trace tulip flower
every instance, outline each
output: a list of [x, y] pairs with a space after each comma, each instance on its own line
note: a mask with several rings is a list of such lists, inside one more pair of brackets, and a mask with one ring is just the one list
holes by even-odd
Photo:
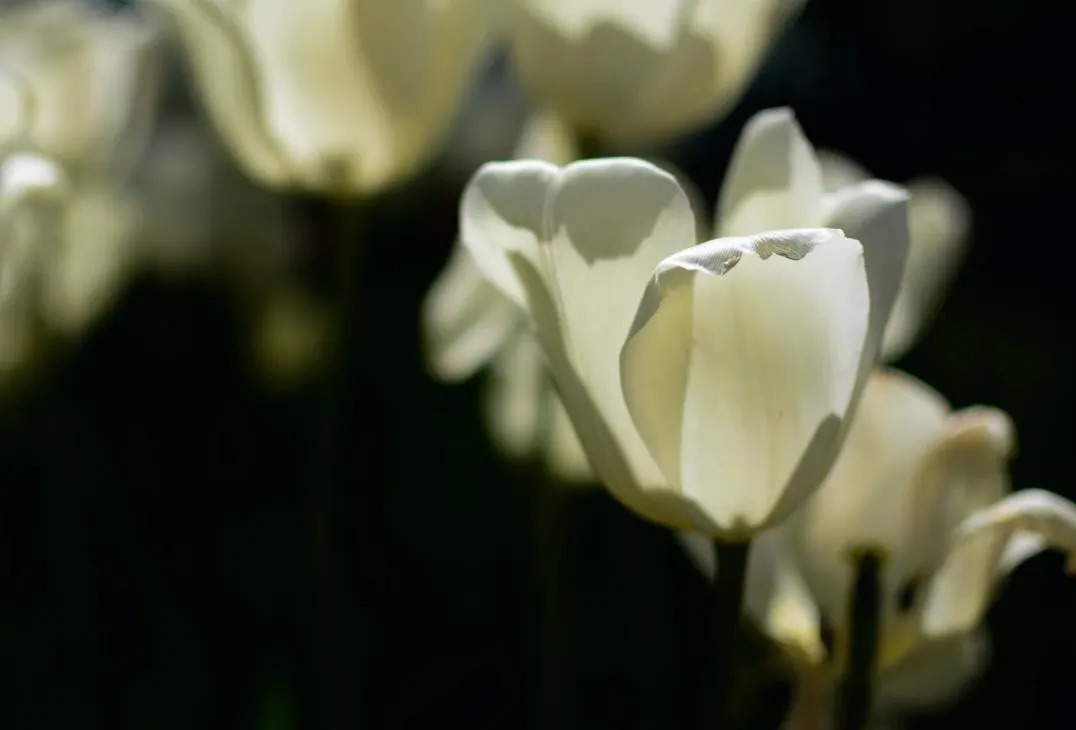
[[[975, 407], [954, 412], [939, 394], [908, 375], [886, 370], [876, 372], [868, 384], [841, 453], [821, 489], [804, 508], [777, 529], [759, 538], [753, 553], [747, 597], [748, 608], [768, 634], [785, 648], [803, 683], [829, 682], [842, 671], [849, 634], [849, 595], [856, 571], [856, 556], [869, 550], [882, 558], [880, 640], [876, 663], [879, 710], [938, 702], [961, 690], [980, 670], [987, 650], [981, 626], [985, 612], [1007, 574], [1023, 561], [1050, 546], [1068, 553], [1070, 569], [1076, 568], [1076, 505], [1048, 492], [1029, 490], [1009, 494], [1008, 463], [1014, 451], [1013, 427], [1007, 415], [995, 408]], [[709, 553], [699, 550], [695, 555], [710, 570]]]
[[556, 112], [582, 137], [593, 137], [604, 143], [647, 142], [685, 133], [706, 123], [735, 102], [787, 20], [801, 7], [802, 0], [703, 0], [694, 3], [681, 0], [516, 0], [509, 27], [513, 58], [523, 84], [539, 104]]
[[[490, 369], [485, 400], [486, 419], [495, 444], [506, 454], [516, 460], [539, 458], [562, 483], [589, 484], [594, 477], [562, 404], [548, 375], [540, 348], [527, 327], [523, 311], [480, 274], [469, 251], [458, 242], [443, 272], [432, 287], [423, 308], [426, 359], [431, 373], [444, 382], [459, 382], [487, 365]], [[519, 139], [515, 156], [520, 159], [541, 159], [564, 165], [576, 158], [575, 142], [566, 128], [551, 115], [538, 114], [528, 121]]]
[[300, 3], [289, 0], [149, 0], [164, 10], [178, 28], [204, 104], [219, 134], [248, 174], [265, 185], [346, 197], [374, 192], [407, 177], [431, 156], [452, 119], [471, 74], [482, 57], [493, 14], [493, 0], [392, 0], [312, 0]]
[[[861, 241], [832, 228], [801, 228], [722, 238], [696, 245], [696, 222], [686, 194], [673, 176], [644, 161], [624, 158], [578, 162], [563, 168], [537, 161], [491, 163], [481, 168], [466, 189], [461, 206], [461, 237], [482, 273], [525, 312], [592, 468], [617, 499], [647, 519], [681, 530], [695, 530], [724, 541], [741, 541], [786, 516], [818, 487], [837, 452], [848, 417], [873, 363], [901, 273], [906, 246], [902, 193], [881, 184], [865, 185], [839, 207], [850, 229], [867, 233]], [[745, 153], [758, 173], [736, 189], [727, 207], [756, 214], [781, 199], [823, 218], [821, 180], [811, 150], [793, 132], [788, 113], [767, 116]]]
[[[968, 203], [952, 186], [940, 179], [927, 177], [908, 182], [910, 246], [907, 265], [900, 292], [884, 336], [882, 356], [885, 361], [896, 360], [909, 350], [940, 304], [944, 290], [952, 279], [966, 247], [971, 222]], [[836, 191], [865, 179], [870, 175], [852, 161], [832, 153], [822, 153], [820, 157], [826, 190]]]
[[89, 3], [71, 0], [51, 0], [9, 10], [0, 17], [0, 75], [16, 93], [14, 97], [0, 90], [0, 130], [6, 142], [36, 151], [64, 167], [69, 176], [124, 174], [140, 155], [149, 132], [155, 106], [160, 68], [158, 55], [156, 26], [131, 12], [108, 14]]

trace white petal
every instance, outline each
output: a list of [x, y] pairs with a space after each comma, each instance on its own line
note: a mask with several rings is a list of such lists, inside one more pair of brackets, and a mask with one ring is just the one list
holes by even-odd
[[595, 26], [601, 23], [614, 24], [631, 31], [647, 42], [655, 46], [670, 46], [675, 39], [687, 3], [683, 0], [589, 0], [583, 3], [576, 0], [524, 0], [522, 4], [555, 27], [564, 35], [580, 39], [592, 32]]
[[664, 260], [646, 293], [622, 356], [624, 394], [634, 420], [669, 482], [679, 487], [684, 497], [697, 502], [721, 537], [744, 538], [794, 509], [819, 485], [836, 455], [837, 440], [858, 387], [857, 376], [867, 330], [870, 305], [862, 246], [832, 229], [778, 231], [751, 238], [717, 239]]
[[993, 595], [999, 580], [1005, 576], [999, 571], [1002, 565], [1012, 566], [1012, 561], [1006, 561], [1006, 547], [1011, 536], [1017, 531], [1039, 535], [1050, 547], [1063, 551], [1068, 557], [1068, 570], [1076, 574], [1076, 505], [1060, 496], [1041, 490], [1026, 490], [1014, 494], [972, 515], [960, 527], [951, 550], [932, 581], [923, 620], [924, 631], [930, 635], [945, 636], [966, 631], [980, 622]]
[[520, 135], [513, 157], [517, 159], [534, 159], [543, 160], [563, 167], [579, 158], [579, 152], [575, 137], [565, 124], [552, 113], [534, 114], [526, 123]]
[[465, 192], [462, 207], [462, 237], [485, 275], [525, 308], [545, 355], [554, 380], [593, 467], [619, 500], [651, 519], [668, 525], [695, 526], [692, 510], [669, 493], [644, 493], [650, 487], [663, 488], [663, 478], [639, 438], [620, 393], [619, 350], [629, 330], [638, 301], [655, 266], [668, 253], [694, 244], [695, 225], [687, 198], [672, 176], [641, 160], [611, 159], [578, 162], [561, 170], [536, 161], [484, 165]]
[[899, 296], [885, 334], [883, 350], [885, 359], [894, 360], [906, 352], [916, 341], [922, 329], [939, 305], [945, 289], [955, 274], [966, 247], [971, 223], [970, 209], [963, 197], [952, 187], [940, 180], [922, 180], [910, 184], [909, 223], [911, 244], [908, 261]]
[[545, 437], [545, 456], [547, 465], [554, 476], [563, 481], [574, 484], [585, 484], [595, 481], [595, 475], [577, 434], [559, 397], [553, 389], [549, 388], [547, 392], [548, 402], [548, 425]]
[[718, 205], [716, 229], [718, 236], [739, 236], [755, 234], [770, 230], [823, 226], [821, 171], [813, 150], [789, 109], [780, 108], [759, 112], [747, 123], [739, 139], [726, 175]]
[[875, 364], [882, 346], [883, 336], [899, 294], [909, 252], [908, 209], [908, 195], [901, 187], [873, 180], [863, 182], [843, 190], [831, 199], [825, 225], [841, 228], [845, 234], [862, 242], [871, 297], [870, 325], [860, 377], [865, 379]]
[[249, 47], [243, 34], [228, 11], [221, 8], [212, 0], [148, 0], [166, 11], [175, 24], [187, 50], [186, 56], [201, 92], [201, 98], [219, 134], [249, 174], [265, 184], [284, 185], [290, 175], [280, 151], [264, 123], [262, 105], [263, 90], [259, 87]]
[[485, 411], [489, 432], [495, 444], [511, 458], [522, 461], [536, 457], [542, 441], [545, 402], [549, 388], [542, 354], [535, 339], [524, 331], [520, 331], [507, 344], [492, 362], [485, 393]]
[[461, 240], [471, 253], [477, 266], [484, 276], [514, 302], [527, 310], [527, 301], [522, 285], [511, 261], [511, 256], [520, 255], [541, 269], [538, 259], [538, 243], [549, 238], [547, 215], [548, 198], [560, 171], [555, 165], [538, 161], [517, 161], [519, 162], [489, 163], [478, 170], [466, 188], [461, 203]]
[[884, 597], [889, 605], [902, 582], [920, 569], [913, 555], [920, 523], [928, 517], [920, 512], [913, 497], [913, 481], [918, 465], [943, 434], [949, 406], [940, 395], [915, 379], [897, 371], [878, 371], [868, 380], [839, 456], [819, 492], [810, 500], [794, 524], [799, 545], [808, 546], [799, 557], [813, 589], [828, 614], [839, 625], [846, 609], [854, 569], [849, 555], [870, 548], [886, 555]]
[[423, 323], [426, 358], [432, 372], [440, 379], [454, 381], [468, 377], [490, 360], [523, 325], [522, 314], [517, 306], [484, 278], [476, 267], [470, 253], [461, 245], [456, 245], [444, 270], [431, 288], [423, 305]]
[[931, 708], [956, 700], [982, 673], [989, 661], [990, 641], [985, 631], [975, 631], [945, 639], [926, 642], [900, 662], [884, 671], [877, 680], [877, 707], [881, 712], [902, 711]]
[[821, 616], [820, 609], [807, 584], [790, 549], [785, 531], [778, 529], [764, 533], [753, 541], [750, 555], [745, 598], [745, 608], [759, 623], [765, 634], [778, 643], [795, 666], [806, 669], [821, 666], [827, 658], [827, 650], [821, 638]]
[[817, 150], [817, 158], [820, 165], [824, 190], [828, 193], [836, 192], [844, 188], [866, 180], [871, 177], [867, 170], [849, 158], [828, 150]]

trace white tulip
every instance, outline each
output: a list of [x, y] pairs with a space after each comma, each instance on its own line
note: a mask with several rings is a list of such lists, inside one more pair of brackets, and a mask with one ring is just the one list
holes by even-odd
[[[821, 490], [790, 521], [758, 539], [749, 580], [748, 607], [769, 635], [785, 647], [806, 678], [818, 673], [839, 674], [849, 633], [848, 604], [858, 554], [872, 550], [882, 557], [880, 644], [878, 658], [880, 704], [905, 706], [940, 701], [958, 691], [981, 667], [983, 654], [982, 619], [1003, 578], [1019, 563], [1049, 546], [1066, 551], [1076, 569], [1076, 505], [1046, 492], [1031, 490], [1009, 494], [1007, 467], [1015, 444], [1010, 418], [996, 409], [977, 407], [953, 412], [939, 394], [909, 376], [893, 371], [880, 371], [871, 376], [842, 451]], [[832, 629], [834, 640], [827, 643], [823, 626]], [[937, 668], [947, 666], [942, 684]]]
[[[896, 360], [910, 349], [939, 306], [945, 289], [951, 281], [965, 251], [971, 224], [970, 208], [966, 200], [951, 186], [940, 179], [927, 177], [914, 180], [908, 184], [910, 245], [907, 265], [900, 292], [884, 336], [882, 358], [888, 361]], [[826, 189], [833, 192], [868, 178], [866, 171], [848, 159], [832, 153], [822, 153], [820, 157]]]
[[152, 123], [160, 72], [157, 27], [132, 13], [109, 14], [86, 1], [52, 0], [10, 10], [0, 17], [0, 76], [6, 80], [0, 86], [16, 90], [15, 98], [0, 90], [0, 130], [4, 143], [35, 150], [63, 166], [73, 175], [126, 172], [141, 153]]
[[406, 178], [431, 156], [448, 127], [474, 69], [482, 57], [494, 12], [494, 0], [245, 0], [149, 0], [165, 10], [177, 26], [205, 106], [220, 135], [248, 173], [266, 185], [348, 196], [373, 192]]
[[513, 58], [523, 83], [539, 103], [561, 115], [576, 133], [611, 142], [644, 142], [684, 133], [707, 122], [735, 102], [783, 25], [802, 6], [802, 0], [515, 0], [510, 25]]
[[[810, 228], [719, 239], [696, 246], [696, 223], [688, 198], [673, 176], [648, 163], [627, 158], [585, 161], [562, 168], [535, 160], [484, 165], [468, 186], [461, 205], [461, 237], [482, 273], [527, 313], [566, 408], [594, 470], [617, 499], [650, 520], [728, 540], [745, 539], [789, 513], [819, 485], [837, 451], [847, 417], [870, 368], [902, 268], [904, 239], [888, 235], [892, 210], [902, 210], [901, 194], [869, 187], [853, 208], [862, 230], [883, 233], [861, 243], [834, 229]], [[783, 161], [787, 183], [801, 149], [787, 143], [770, 149], [772, 167]]]

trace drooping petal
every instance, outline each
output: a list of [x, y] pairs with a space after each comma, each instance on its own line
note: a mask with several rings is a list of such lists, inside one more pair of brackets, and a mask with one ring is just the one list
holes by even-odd
[[469, 250], [458, 244], [454, 249], [444, 270], [431, 288], [423, 305], [423, 325], [427, 363], [436, 377], [449, 381], [461, 380], [471, 375], [490, 360], [523, 325], [520, 308], [483, 277], [476, 267]]
[[489, 431], [494, 443], [511, 458], [518, 460], [534, 458], [541, 447], [545, 405], [548, 386], [542, 354], [535, 338], [520, 330], [502, 349], [493, 360], [486, 385], [484, 405]]
[[857, 375], [868, 328], [870, 302], [862, 245], [831, 229], [805, 229], [769, 233], [749, 238], [718, 239], [679, 253], [662, 262], [642, 302], [621, 358], [624, 396], [638, 429], [669, 482], [702, 507], [716, 535], [733, 539], [745, 537], [797, 507], [818, 487], [836, 455], [837, 439], [857, 389]]
[[1060, 550], [1068, 556], [1067, 568], [1072, 573], [1076, 573], [1076, 505], [1058, 495], [1040, 490], [1026, 490], [1014, 494], [972, 515], [960, 526], [950, 550], [931, 583], [922, 621], [924, 632], [932, 636], [945, 636], [966, 631], [978, 624], [992, 599], [998, 582], [1004, 577], [999, 566], [1014, 567], [1011, 560], [1006, 560], [1006, 547], [1012, 535], [1018, 532], [1038, 534], [1047, 546]]
[[789, 109], [779, 108], [757, 113], [745, 126], [733, 155], [718, 204], [716, 227], [716, 236], [746, 236], [772, 230], [824, 226], [822, 205], [823, 193], [821, 171], [813, 150]]
[[554, 389], [548, 387], [546, 395], [548, 399], [548, 419], [547, 432], [544, 437], [546, 462], [553, 475], [563, 481], [574, 484], [593, 483], [595, 475], [577, 434], [565, 409]]
[[876, 371], [867, 383], [841, 451], [822, 487], [791, 526], [799, 544], [811, 546], [799, 557], [811, 586], [829, 616], [838, 621], [845, 611], [854, 575], [853, 553], [874, 549], [886, 557], [884, 597], [895, 595], [901, 582], [918, 570], [916, 561], [909, 560], [919, 523], [930, 516], [919, 512], [911, 486], [917, 466], [942, 434], [949, 406], [939, 394], [914, 378], [897, 371]]
[[908, 218], [911, 246], [899, 296], [885, 333], [882, 358], [890, 361], [899, 358], [912, 346], [939, 305], [945, 289], [955, 274], [967, 244], [971, 221], [969, 204], [956, 190], [942, 180], [928, 179], [909, 184], [910, 197]]

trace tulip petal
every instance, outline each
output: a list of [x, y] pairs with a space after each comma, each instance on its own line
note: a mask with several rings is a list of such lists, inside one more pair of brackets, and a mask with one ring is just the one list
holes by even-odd
[[548, 399], [548, 431], [545, 437], [545, 448], [546, 462], [553, 475], [559, 479], [571, 483], [588, 483], [593, 481], [595, 476], [573, 425], [559, 397], [552, 388], [548, 388], [546, 395]]
[[769, 230], [813, 227], [823, 225], [822, 214], [823, 189], [821, 171], [813, 150], [789, 109], [779, 108], [760, 112], [749, 121], [742, 132], [733, 155], [718, 204], [716, 228], [717, 236], [750, 235]]
[[545, 403], [549, 389], [542, 354], [536, 341], [528, 333], [520, 331], [516, 334], [493, 360], [486, 385], [484, 405], [490, 433], [495, 444], [510, 457], [517, 460], [533, 459], [541, 443]]
[[837, 439], [857, 388], [857, 376], [867, 330], [870, 305], [862, 245], [831, 229], [806, 229], [773, 232], [749, 238], [718, 239], [682, 252], [663, 261], [645, 295], [621, 357], [624, 396], [638, 429], [670, 483], [679, 486], [684, 496], [698, 503], [722, 538], [739, 539], [794, 509], [818, 486], [836, 455]]
[[229, 12], [213, 0], [148, 0], [163, 9], [174, 23], [187, 49], [186, 57], [203, 92], [201, 97], [214, 124], [228, 147], [254, 178], [275, 185], [285, 184], [290, 176], [284, 159], [272, 136], [262, 122], [263, 94], [242, 32]]
[[539, 261], [539, 242], [548, 238], [547, 208], [550, 192], [560, 172], [555, 165], [539, 161], [515, 161], [499, 163], [488, 163], [478, 170], [465, 190], [461, 204], [461, 239], [474, 258], [475, 264], [484, 276], [508, 297], [526, 310], [530, 310], [523, 287], [511, 259], [513, 255], [521, 256], [543, 271]]
[[828, 193], [833, 193], [866, 180], [871, 177], [867, 170], [849, 158], [828, 150], [817, 150], [817, 158], [820, 166], [824, 191]]
[[932, 581], [922, 620], [924, 632], [932, 636], [945, 636], [969, 630], [980, 622], [1000, 580], [1004, 577], [1000, 567], [1015, 567], [1014, 562], [1006, 557], [1006, 549], [1013, 535], [1022, 533], [1039, 535], [1047, 546], [1063, 551], [1068, 557], [1067, 568], [1070, 573], [1076, 573], [1076, 505], [1058, 495], [1041, 490], [1026, 490], [1014, 494], [972, 515], [961, 524], [951, 549]]
[[467, 378], [490, 360], [523, 325], [521, 312], [517, 306], [484, 278], [478, 270], [470, 253], [461, 245], [456, 245], [444, 270], [431, 288], [423, 305], [423, 319], [427, 361], [433, 374], [442, 380], [455, 381]]
[[884, 333], [899, 294], [909, 252], [908, 209], [908, 193], [900, 187], [877, 180], [869, 180], [850, 187], [833, 197], [825, 225], [841, 229], [848, 236], [862, 242], [871, 299], [869, 332], [861, 365], [860, 377], [865, 380], [874, 366], [882, 345]]
[[955, 274], [967, 244], [971, 221], [969, 204], [957, 191], [943, 181], [931, 179], [914, 182], [909, 187], [910, 197], [908, 217], [911, 243], [907, 266], [896, 303], [885, 333], [882, 358], [890, 361], [899, 358], [915, 343], [924, 325], [937, 309], [945, 289]]
[[943, 434], [950, 406], [939, 394], [916, 379], [898, 371], [879, 370], [869, 379], [850, 425], [844, 445], [823, 486], [789, 527], [795, 531], [798, 543], [812, 546], [799, 558], [812, 587], [829, 616], [843, 616], [853, 576], [851, 554], [870, 549], [886, 556], [883, 595], [892, 596], [899, 590], [898, 585], [920, 570], [919, 562], [912, 557], [918, 541], [914, 538], [926, 516], [908, 496], [917, 465]]
[[978, 630], [944, 639], [928, 641], [898, 663], [883, 671], [877, 682], [878, 691], [877, 706], [881, 713], [906, 711], [934, 707], [956, 700], [982, 673], [988, 664], [990, 652], [990, 638], [984, 630]]

